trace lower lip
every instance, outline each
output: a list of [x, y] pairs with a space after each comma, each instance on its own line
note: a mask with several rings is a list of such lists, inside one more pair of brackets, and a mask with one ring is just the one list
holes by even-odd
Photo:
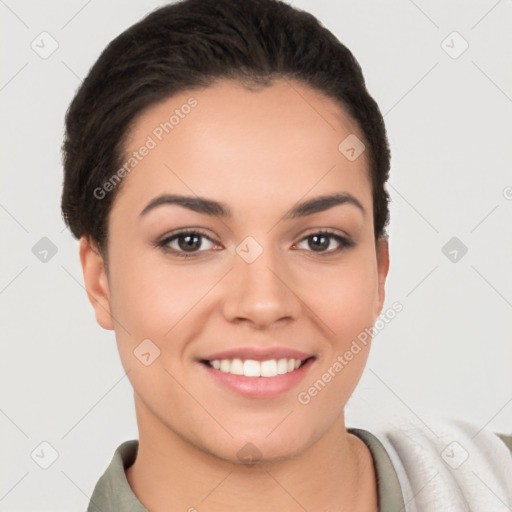
[[276, 397], [288, 391], [298, 384], [304, 377], [313, 363], [315, 359], [309, 359], [297, 369], [288, 373], [271, 377], [248, 377], [241, 375], [235, 375], [230, 373], [222, 372], [202, 363], [201, 365], [213, 379], [229, 389], [243, 396], [255, 398], [269, 398]]

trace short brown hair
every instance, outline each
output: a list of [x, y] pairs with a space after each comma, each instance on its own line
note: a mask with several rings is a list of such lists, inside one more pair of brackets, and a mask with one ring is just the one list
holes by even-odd
[[144, 109], [182, 91], [210, 85], [219, 78], [236, 79], [248, 88], [253, 84], [270, 85], [275, 78], [293, 79], [321, 92], [342, 106], [358, 124], [364, 135], [371, 162], [370, 170], [373, 199], [375, 238], [387, 237], [386, 228], [389, 221], [389, 195], [385, 188], [390, 166], [390, 152], [383, 118], [378, 106], [367, 90], [360, 65], [350, 51], [312, 15], [278, 0], [183, 0], [157, 9], [116, 37], [103, 51], [76, 94], [66, 113], [63, 149], [64, 180], [61, 205], [64, 220], [76, 238], [86, 234], [106, 254], [108, 235], [108, 217], [120, 185], [99, 200], [93, 193], [123, 165], [123, 142], [130, 127]]

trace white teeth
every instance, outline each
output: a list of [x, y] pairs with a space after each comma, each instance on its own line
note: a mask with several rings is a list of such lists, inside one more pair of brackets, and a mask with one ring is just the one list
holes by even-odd
[[287, 373], [288, 370], [287, 359], [283, 358], [281, 359], [279, 359], [277, 363], [277, 373], [279, 374], [283, 374]]
[[248, 359], [244, 361], [238, 358], [231, 359], [214, 360], [210, 361], [210, 365], [215, 369], [225, 373], [230, 373], [236, 375], [243, 375], [247, 377], [273, 377], [291, 372], [299, 368], [302, 362], [300, 359], [290, 359], [282, 358], [278, 360], [272, 359], [261, 361], [252, 360]]
[[259, 377], [261, 374], [261, 365], [258, 361], [252, 360], [246, 360], [243, 364], [243, 375], [247, 377]]
[[244, 367], [245, 366], [241, 359], [232, 359], [231, 364], [229, 372], [236, 375], [244, 375], [245, 370]]
[[277, 375], [277, 364], [276, 360], [267, 360], [269, 361], [265, 361], [261, 362], [261, 376], [264, 377], [273, 377]]

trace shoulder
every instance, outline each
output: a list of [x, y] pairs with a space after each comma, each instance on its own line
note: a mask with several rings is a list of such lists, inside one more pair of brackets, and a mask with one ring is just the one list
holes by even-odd
[[95, 487], [88, 506], [87, 512], [116, 512], [120, 510], [128, 510], [131, 512], [147, 512], [133, 492], [126, 478], [125, 469], [132, 465], [136, 458], [138, 449], [138, 440], [131, 440], [123, 442], [116, 450], [110, 463], [98, 481]]
[[512, 453], [512, 434], [510, 434], [496, 433], [496, 434], [505, 444], [509, 449]]
[[382, 444], [396, 473], [405, 503], [412, 502], [422, 510], [468, 510], [490, 510], [501, 510], [502, 504], [497, 497], [504, 503], [512, 502], [512, 433], [497, 433], [468, 421], [450, 418], [431, 417], [427, 418], [401, 418], [394, 421], [394, 425], [372, 429], [372, 433]]

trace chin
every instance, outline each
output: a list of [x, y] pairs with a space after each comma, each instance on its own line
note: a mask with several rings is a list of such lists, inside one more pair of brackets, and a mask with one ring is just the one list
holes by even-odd
[[255, 436], [254, 432], [245, 436], [238, 435], [233, 439], [226, 439], [222, 442], [217, 442], [211, 446], [205, 447], [208, 452], [215, 457], [226, 461], [233, 464], [255, 467], [285, 461], [294, 458], [305, 452], [312, 442], [308, 442], [310, 438], [305, 433], [301, 434], [297, 433], [292, 434], [288, 431], [283, 431], [280, 436], [272, 434], [268, 437], [268, 431]]

